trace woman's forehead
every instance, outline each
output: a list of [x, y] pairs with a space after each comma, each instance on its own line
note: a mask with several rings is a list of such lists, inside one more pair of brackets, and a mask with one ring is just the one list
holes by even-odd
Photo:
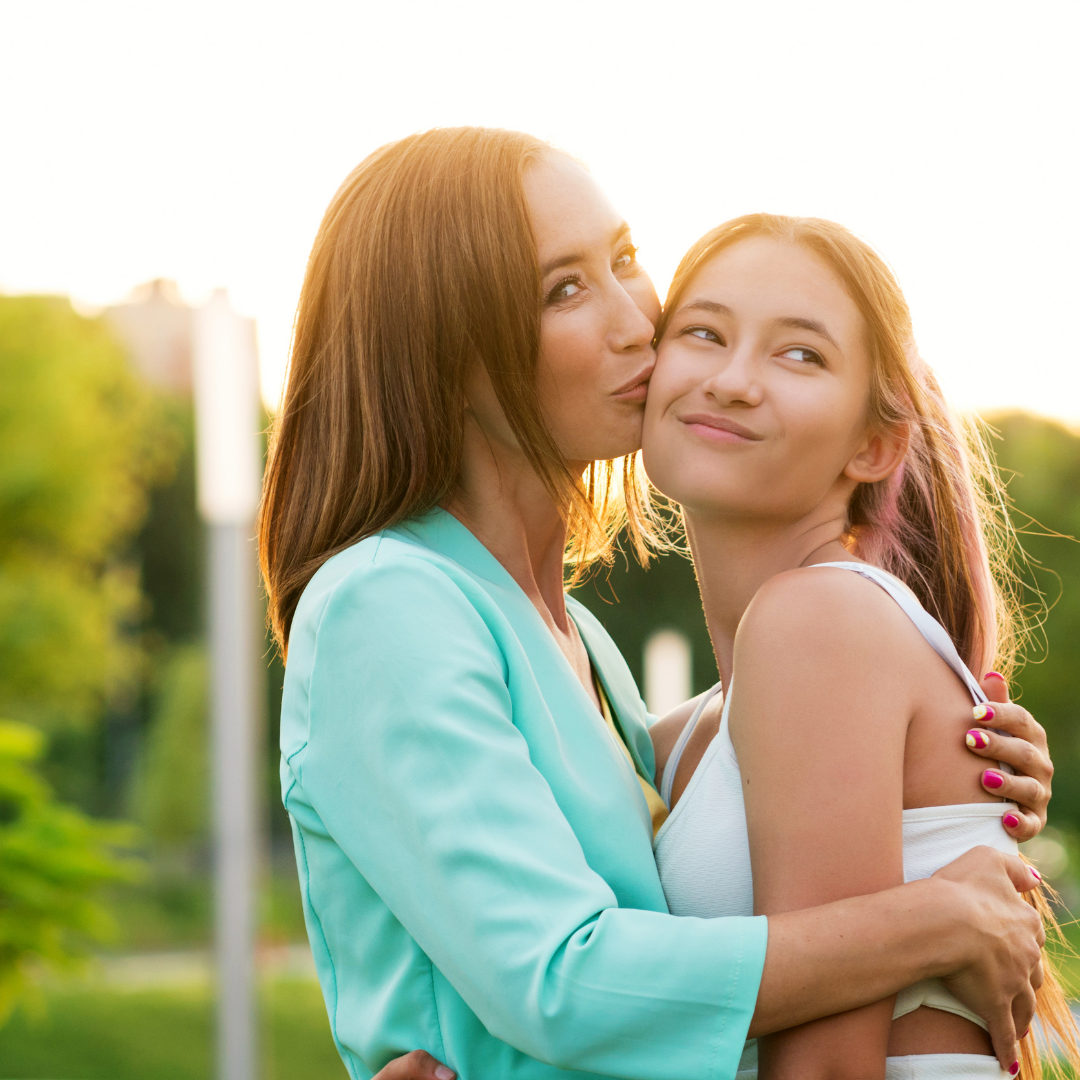
[[542, 155], [526, 171], [523, 178], [523, 187], [542, 265], [558, 249], [570, 244], [589, 246], [608, 243], [613, 229], [622, 225], [622, 219], [593, 178], [580, 164], [563, 154], [551, 152]]

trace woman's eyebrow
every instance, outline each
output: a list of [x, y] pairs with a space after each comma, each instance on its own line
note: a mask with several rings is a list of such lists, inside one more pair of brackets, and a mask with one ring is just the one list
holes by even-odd
[[[551, 272], [564, 266], [585, 260], [586, 256], [578, 251], [554, 258], [541, 266], [541, 276], [545, 277]], [[623, 221], [613, 231], [611, 235], [611, 246], [615, 245], [621, 238], [630, 232], [630, 227], [627, 222]]]
[[828, 331], [824, 324], [819, 321], [795, 316], [790, 316], [774, 320], [774, 325], [781, 327], [807, 330], [817, 334], [827, 340], [836, 348], [840, 348], [836, 341]]

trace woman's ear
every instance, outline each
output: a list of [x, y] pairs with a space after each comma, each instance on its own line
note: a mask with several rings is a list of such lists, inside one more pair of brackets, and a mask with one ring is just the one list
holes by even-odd
[[893, 473], [903, 460], [907, 452], [910, 439], [910, 432], [908, 424], [899, 424], [884, 431], [870, 431], [857, 451], [845, 467], [843, 475], [859, 483], [873, 483], [884, 479]]

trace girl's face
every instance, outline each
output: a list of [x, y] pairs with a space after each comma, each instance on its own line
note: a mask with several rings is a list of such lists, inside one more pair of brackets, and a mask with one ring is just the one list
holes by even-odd
[[643, 459], [649, 477], [658, 488], [696, 517], [771, 521], [775, 525], [794, 525], [825, 514], [843, 516], [857, 482], [881, 479], [896, 466], [898, 447], [869, 430], [867, 412], [871, 368], [863, 319], [837, 277], [818, 257], [800, 246], [758, 236], [738, 242], [717, 254], [693, 278], [660, 343], [645, 416]]
[[582, 468], [591, 461], [628, 455], [640, 447], [646, 392], [655, 361], [652, 339], [661, 308], [653, 284], [637, 262], [628, 227], [584, 169], [561, 154], [547, 154], [526, 171], [524, 186], [536, 241], [542, 277], [541, 351], [538, 370], [538, 393], [543, 416], [558, 447], [568, 461]]

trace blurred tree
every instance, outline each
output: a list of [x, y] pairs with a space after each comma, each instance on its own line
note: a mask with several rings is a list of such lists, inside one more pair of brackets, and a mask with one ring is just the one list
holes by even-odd
[[670, 552], [655, 559], [646, 572], [633, 558], [619, 554], [611, 571], [601, 570], [574, 592], [574, 596], [586, 606], [606, 628], [624, 656], [639, 687], [643, 687], [643, 657], [646, 638], [657, 629], [675, 629], [686, 635], [691, 644], [693, 693], [698, 694], [716, 683], [718, 674], [705, 621], [693, 566], [690, 559]]
[[173, 847], [204, 841], [208, 824], [209, 776], [207, 725], [207, 660], [204, 647], [198, 643], [180, 646], [170, 651], [161, 671], [155, 703], [133, 782], [131, 808], [135, 819], [160, 846]]
[[135, 375], [100, 320], [79, 317], [66, 300], [48, 297], [0, 297], [0, 711], [46, 729], [83, 728], [100, 716], [107, 701], [129, 691], [140, 663], [137, 643], [127, 629], [142, 616], [137, 570], [121, 556], [144, 514], [146, 486], [165, 472], [176, 449], [153, 396]]
[[1022, 569], [1030, 590], [1026, 598], [1037, 613], [1037, 589], [1045, 598], [1048, 608], [1041, 631], [1036, 633], [1027, 651], [1028, 661], [1019, 673], [1014, 694], [1047, 729], [1056, 770], [1050, 815], [1052, 822], [1080, 831], [1080, 727], [1077, 722], [1080, 711], [1080, 545], [1075, 538], [1080, 538], [1080, 437], [1060, 424], [1021, 413], [1008, 413], [989, 418], [1000, 437], [995, 449], [1015, 510], [1014, 518], [1028, 562]]
[[109, 883], [134, 880], [139, 874], [139, 863], [118, 856], [117, 849], [131, 846], [135, 834], [130, 826], [92, 820], [73, 808], [60, 805], [32, 767], [44, 751], [44, 735], [27, 725], [0, 722], [0, 1026], [6, 1021], [16, 1001], [30, 989], [29, 977], [31, 965], [69, 966], [80, 957], [86, 942], [108, 940], [115, 928], [107, 911], [96, 899], [97, 890]]

